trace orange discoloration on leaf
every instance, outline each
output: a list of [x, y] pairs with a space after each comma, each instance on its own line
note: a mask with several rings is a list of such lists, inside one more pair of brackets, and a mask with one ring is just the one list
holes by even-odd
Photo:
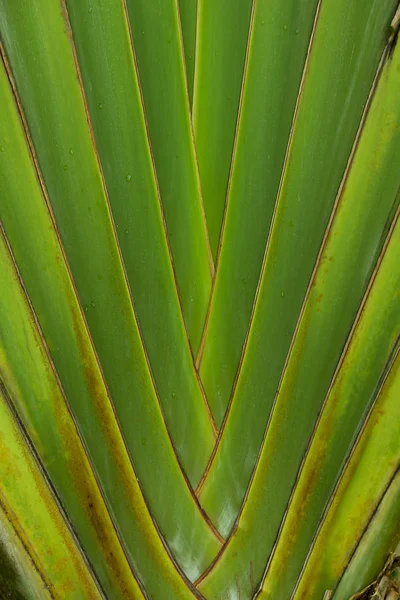
[[[2, 505], [24, 545], [27, 549], [43, 579], [47, 584], [52, 595], [61, 599], [66, 598], [80, 590], [87, 598], [94, 599], [100, 598], [97, 589], [76, 546], [75, 540], [68, 530], [58, 507], [46, 483], [5, 403], [4, 394], [0, 393], [0, 401], [1, 421], [3, 434], [0, 438], [0, 449], [2, 477], [0, 479], [0, 493], [3, 499]], [[43, 534], [38, 527], [46, 522], [51, 523], [52, 531], [47, 533], [53, 536], [52, 543], [39, 543], [38, 537]], [[36, 522], [34, 518], [35, 514], [39, 517], [44, 514], [45, 518]], [[61, 575], [54, 578], [54, 573]], [[61, 541], [62, 547], [57, 546]], [[31, 507], [30, 502], [34, 503]]]

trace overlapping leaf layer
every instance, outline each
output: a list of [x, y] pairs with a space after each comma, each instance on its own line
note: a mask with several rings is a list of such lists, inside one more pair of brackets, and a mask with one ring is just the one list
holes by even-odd
[[35, 599], [265, 600], [346, 600], [377, 578], [400, 538], [400, 47], [397, 41], [400, 12], [395, 0], [0, 0], [0, 598]]

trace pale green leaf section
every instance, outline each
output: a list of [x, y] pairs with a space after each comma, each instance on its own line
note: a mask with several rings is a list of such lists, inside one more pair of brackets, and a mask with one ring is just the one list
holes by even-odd
[[0, 391], [0, 502], [3, 511], [21, 540], [47, 587], [51, 597], [63, 600], [99, 600], [101, 596], [96, 584], [76, 544], [74, 537], [67, 526], [35, 460], [13, 417], [2, 391]]
[[37, 571], [31, 558], [18, 537], [0, 503], [0, 590], [3, 598], [12, 598], [15, 600], [50, 600], [51, 598], [45, 582]]
[[[0, 377], [9, 397], [34, 446], [36, 452], [71, 522], [80, 544], [95, 572], [102, 589], [114, 599], [139, 599], [143, 597], [123, 551], [71, 414], [46, 353], [45, 347], [35, 323], [2, 234], [0, 232], [0, 284], [3, 292], [0, 296], [0, 320], [2, 324], [0, 336]], [[116, 473], [118, 469], [113, 459], [108, 457], [110, 450], [96, 425], [95, 413], [91, 420], [91, 427], [105, 449], [105, 454], [91, 455]], [[122, 495], [121, 484], [115, 474], [110, 483]], [[50, 267], [51, 259], [41, 264], [40, 255], [37, 251], [34, 258], [43, 266]], [[92, 402], [91, 398], [81, 394], [79, 401]], [[63, 260], [54, 247], [54, 260]], [[64, 341], [64, 348], [69, 346], [67, 336]], [[104, 472], [100, 469], [97, 473], [104, 479]], [[86, 435], [85, 440], [90, 443], [90, 437]], [[76, 370], [75, 374], [78, 379], [80, 374]]]
[[350, 452], [356, 436], [363, 424], [366, 414], [376, 399], [382, 379], [391, 363], [392, 356], [397, 350], [397, 340], [400, 330], [400, 299], [398, 295], [400, 276], [396, 267], [398, 243], [388, 250], [364, 305], [358, 322], [326, 400], [324, 408], [290, 505], [263, 587], [262, 599], [273, 598], [277, 593], [281, 599], [290, 597], [312, 541], [346, 459]]
[[[121, 568], [121, 555], [111, 529], [103, 531], [104, 510], [93, 483], [89, 469], [70, 421], [59, 386], [46, 356], [46, 352], [14, 269], [1, 235], [0, 249], [2, 286], [8, 293], [1, 296], [0, 313], [3, 323], [7, 318], [7, 326], [1, 327], [0, 372], [25, 425], [31, 434], [50, 476], [54, 476], [54, 485], [67, 511], [73, 525], [104, 587], [113, 598], [124, 597], [126, 588], [128, 598], [141, 598], [140, 593]], [[82, 364], [95, 394], [87, 396], [84, 386], [77, 387], [74, 394], [68, 384], [69, 398], [80, 425], [80, 432], [87, 447], [111, 514], [116, 524], [128, 557], [138, 576], [152, 594], [158, 594], [171, 599], [193, 597], [168, 556], [151, 519], [136, 478], [119, 436], [119, 432], [109, 408], [101, 380], [92, 361], [91, 351], [82, 337]], [[91, 525], [100, 528], [96, 535], [103, 535], [102, 541], [93, 538], [93, 531], [88, 530], [82, 510], [90, 512]], [[57, 434], [62, 437], [67, 449], [64, 464], [57, 448]], [[63, 261], [58, 251], [46, 254], [50, 260]], [[79, 317], [70, 326], [72, 331], [80, 328]], [[78, 383], [81, 375], [78, 369], [73, 369], [74, 378]], [[56, 279], [63, 292], [67, 283]], [[40, 259], [37, 251], [34, 258]], [[65, 336], [66, 343], [70, 336]], [[107, 551], [104, 557], [105, 544]]]
[[334, 589], [371, 518], [378, 508], [380, 499], [387, 489], [400, 466], [400, 402], [400, 354], [398, 354], [378, 399], [371, 413], [354, 452], [337, 489], [332, 503], [326, 516], [307, 562], [298, 587], [293, 600], [320, 600], [325, 589]]
[[387, 560], [390, 560], [390, 555], [395, 556], [396, 546], [400, 539], [400, 471], [394, 477], [390, 485], [386, 491], [379, 505], [359, 543], [355, 552], [333, 596], [333, 600], [347, 600], [373, 582], [384, 567]]

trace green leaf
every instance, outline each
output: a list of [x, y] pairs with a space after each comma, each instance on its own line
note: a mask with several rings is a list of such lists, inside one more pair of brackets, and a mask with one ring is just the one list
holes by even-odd
[[[236, 573], [243, 598], [251, 597], [253, 590], [248, 575], [250, 561], [255, 582], [259, 581], [274, 545], [303, 457], [346, 341], [384, 240], [388, 223], [398, 200], [397, 194], [400, 184], [399, 170], [393, 169], [393, 160], [400, 162], [400, 140], [394, 123], [397, 117], [390, 114], [399, 86], [394, 77], [391, 100], [385, 108], [389, 117], [382, 127], [380, 106], [367, 122], [348, 178], [343, 185], [332, 226], [328, 233], [299, 323], [285, 369], [269, 397], [267, 385], [272, 387], [270, 371], [265, 370], [265, 356], [273, 358], [270, 339], [265, 335], [263, 347], [259, 338], [258, 355], [254, 356], [255, 344], [250, 341], [232, 407], [230, 417], [238, 418], [236, 444], [224, 445], [223, 439], [200, 496], [201, 502], [211, 517], [217, 516], [216, 524], [224, 534], [233, 527], [232, 535], [224, 552], [199, 587], [211, 599], [218, 589], [233, 589], [232, 573]], [[273, 408], [258, 459], [255, 434], [263, 436], [262, 425]], [[247, 440], [245, 460], [239, 458], [239, 434]], [[222, 480], [229, 499], [222, 504], [221, 495], [216, 493]], [[381, 136], [389, 143], [378, 154], [375, 147]], [[260, 315], [268, 315], [268, 304], [260, 304]], [[390, 333], [397, 332], [398, 321], [394, 319]], [[257, 412], [252, 410], [257, 399], [259, 403]], [[252, 476], [252, 468], [257, 459], [256, 471]], [[228, 438], [230, 424], [228, 419], [226, 433]], [[229, 469], [228, 464], [235, 465], [235, 470]], [[371, 162], [377, 170], [371, 170]], [[380, 96], [385, 97], [386, 88]]]
[[380, 499], [395, 477], [400, 465], [400, 447], [398, 442], [400, 434], [400, 404], [398, 400], [400, 392], [400, 354], [398, 354], [375, 405], [370, 415], [337, 489], [331, 505], [315, 541], [294, 597], [295, 600], [306, 597], [312, 600], [321, 598], [324, 589], [334, 589], [370, 520], [378, 507]]
[[400, 277], [392, 274], [395, 268], [396, 256], [393, 250], [389, 250], [364, 305], [358, 322], [328, 395], [292, 500], [263, 586], [265, 598], [273, 597], [277, 592], [281, 598], [289, 598], [323, 514], [344, 462], [350, 452], [356, 435], [362, 426], [367, 412], [375, 400], [383, 377], [398, 347], [397, 335], [400, 329], [400, 303], [396, 296], [400, 281]]
[[[208, 322], [199, 362], [201, 376], [210, 406], [218, 425], [222, 423], [249, 322], [283, 165], [295, 106], [318, 1], [295, 3], [291, 0], [277, 1], [262, 0], [255, 3], [253, 23], [249, 45], [247, 66], [228, 196], [225, 220], [213, 294], [210, 305]], [[265, 56], [272, 57], [266, 62]]]
[[49, 595], [53, 598], [70, 598], [76, 600], [89, 598], [100, 599], [101, 595], [89, 569], [80, 553], [73, 536], [64, 520], [54, 499], [25, 440], [14, 419], [2, 391], [0, 389], [0, 505], [17, 534], [50, 593], [44, 592], [43, 597]]
[[[1, 274], [7, 284], [7, 294], [2, 294], [1, 317], [8, 325], [2, 328], [0, 372], [6, 386], [13, 394], [13, 400], [38, 450], [67, 509], [70, 518], [99, 572], [103, 584], [107, 587], [107, 578], [117, 565], [114, 561], [121, 561], [121, 552], [118, 547], [107, 547], [113, 531], [104, 532], [98, 519], [104, 511], [90, 477], [90, 471], [85, 465], [85, 456], [81, 453], [69, 420], [68, 412], [63, 407], [63, 398], [58, 386], [56, 377], [46, 359], [46, 352], [14, 270], [1, 237]], [[125, 551], [138, 576], [154, 594], [161, 588], [168, 598], [190, 598], [191, 594], [167, 554], [149, 514], [136, 478], [132, 472], [117, 429], [103, 396], [101, 379], [96, 381], [96, 368], [91, 364], [91, 356], [83, 335], [83, 368], [88, 374], [95, 393], [91, 396], [84, 393], [84, 386], [79, 387], [83, 393], [68, 396], [80, 425], [79, 429], [93, 465]], [[68, 449], [66, 455], [51, 453], [50, 440], [57, 447], [58, 431]], [[104, 538], [101, 545], [97, 540], [93, 541], [93, 521]], [[89, 531], [82, 510], [91, 512]], [[59, 262], [61, 257], [55, 252], [46, 255]], [[85, 502], [75, 504], [77, 495], [85, 497]], [[114, 555], [102, 558], [105, 547]], [[79, 384], [80, 371], [74, 368], [73, 373]], [[119, 586], [114, 583], [113, 593], [117, 597]], [[78, 318], [71, 330], [80, 325]], [[98, 556], [91, 557], [91, 550], [96, 552]], [[127, 584], [126, 579], [120, 579], [123, 586]], [[152, 571], [157, 563], [157, 575]], [[131, 582], [128, 594], [133, 594]], [[75, 444], [70, 451], [69, 444]], [[103, 580], [104, 570], [108, 572]]]
[[[75, 294], [53, 224], [34, 171], [11, 93], [2, 70], [1, 96], [3, 120], [1, 137], [5, 150], [1, 155], [4, 174], [1, 180], [3, 198], [12, 198], [12, 202], [1, 202], [1, 216], [25, 284], [40, 322], [54, 362], [119, 529], [130, 554], [130, 558], [151, 587], [163, 586], [163, 572], [172, 572], [171, 597], [186, 587], [163, 548], [149, 516], [136, 479], [137, 474], [151, 511], [182, 568], [195, 578], [213, 557], [220, 543], [201, 512], [178, 464], [158, 402], [144, 355], [118, 253], [82, 101], [62, 16], [51, 1], [47, 10], [37, 14], [37, 45], [39, 53], [42, 28], [50, 48], [59, 48], [48, 55], [54, 58], [47, 73], [52, 85], [43, 87], [34, 70], [30, 71], [32, 81], [24, 80], [26, 109], [30, 106], [33, 89], [41, 98], [40, 110], [47, 113], [48, 130], [44, 130], [32, 120], [46, 181], [80, 298], [87, 309], [85, 313], [107, 381], [106, 387], [83, 315]], [[73, 136], [74, 144], [66, 138], [64, 148], [76, 148], [70, 160], [77, 160], [73, 177], [66, 177], [62, 186], [56, 176], [60, 171], [63, 157], [53, 133], [58, 126], [61, 138]], [[12, 55], [17, 59], [31, 60], [22, 29], [18, 42], [26, 50]], [[180, 538], [176, 537], [174, 510], [177, 515], [185, 515]], [[153, 577], [153, 552], [160, 562], [159, 577]], [[69, 72], [71, 96], [65, 96], [62, 90]], [[108, 391], [111, 395], [124, 436], [120, 432]], [[166, 491], [166, 496], [153, 493], [161, 485]], [[195, 554], [194, 538], [203, 552]], [[58, 107], [50, 123], [51, 105]], [[57, 68], [57, 60], [65, 61], [62, 68]], [[90, 260], [81, 261], [82, 251]], [[57, 72], [63, 73], [55, 86]], [[29, 49], [36, 40], [30, 36]], [[132, 455], [135, 470], [129, 464]], [[76, 102], [74, 111], [67, 108]], [[144, 518], [146, 526], [143, 531], [141, 523]], [[3, 10], [2, 17], [11, 15]], [[141, 550], [138, 539], [144, 543]]]
[[[45, 0], [40, 10], [33, 9], [33, 2], [23, 6], [7, 4], [1, 15], [5, 46], [45, 183], [78, 292], [112, 396], [130, 447], [132, 431], [131, 419], [121, 417], [129, 406], [126, 401], [133, 391], [142, 388], [142, 370], [147, 383], [148, 405], [153, 405], [153, 411], [159, 411], [148, 369], [114, 232], [105, 190], [89, 126], [64, 18], [56, 3]], [[160, 392], [164, 407], [175, 406], [172, 428], [172, 435], [179, 457], [190, 479], [196, 486], [212, 449], [213, 433], [200, 393], [193, 396], [192, 410], [182, 428], [182, 390], [168, 386], [168, 394], [164, 375]], [[39, 73], [34, 67], [36, 57], [51, 56]], [[203, 415], [203, 429], [196, 432], [195, 421]], [[126, 178], [121, 176], [123, 185], [128, 185]], [[187, 356], [186, 369], [191, 370]], [[187, 424], [192, 422], [194, 427], [190, 430]], [[119, 191], [115, 183], [112, 192]], [[81, 261], [82, 254], [89, 260]], [[172, 398], [172, 392], [181, 394]], [[119, 203], [127, 200], [119, 197]], [[146, 427], [141, 432], [146, 436]]]
[[[382, 176], [374, 178], [374, 184], [359, 191], [352, 186], [340, 202], [346, 209], [347, 220], [340, 217], [318, 264], [318, 278], [324, 289], [320, 290], [326, 301], [316, 303], [314, 287], [306, 308], [285, 375], [286, 382], [284, 390], [280, 381], [291, 342], [340, 183], [339, 148], [350, 152], [350, 129], [358, 127], [363, 105], [354, 95], [356, 89], [365, 102], [369, 92], [366, 81], [372, 82], [385, 40], [383, 34], [388, 16], [388, 8], [373, 0], [362, 15], [370, 27], [366, 30], [353, 5], [325, 4], [320, 13], [281, 190], [246, 349], [228, 414], [221, 432], [219, 443], [199, 495], [201, 504], [224, 537], [231, 531], [245, 496], [274, 405], [274, 421], [268, 425], [271, 442], [266, 442], [265, 451], [271, 459], [268, 465], [268, 489], [275, 489], [278, 480], [286, 492], [273, 496], [278, 506], [272, 533], [279, 524], [296, 471], [344, 344], [383, 242], [383, 232], [392, 209], [400, 182], [398, 171], [392, 168], [391, 158], [398, 160], [398, 136], [390, 127], [387, 134], [393, 137], [392, 155], [382, 155]], [[345, 70], [348, 79], [340, 78], [336, 95], [327, 92], [327, 82], [316, 85], [321, 76], [329, 80], [341, 59], [343, 71], [348, 62], [345, 47], [360, 69]], [[342, 117], [344, 129], [340, 131], [325, 119], [328, 101], [333, 103], [328, 110], [341, 114], [343, 102], [350, 108]], [[356, 26], [364, 36], [364, 45], [357, 45], [357, 57], [350, 34]], [[315, 174], [314, 155], [324, 156], [326, 168]], [[369, 165], [362, 156], [357, 178], [364, 178]], [[337, 143], [339, 155], [333, 164], [330, 160], [332, 147]], [[343, 29], [342, 15], [348, 9], [347, 38]], [[371, 6], [377, 11], [376, 19], [370, 21]], [[320, 135], [306, 135], [310, 131], [322, 129]], [[343, 34], [334, 39], [333, 26]], [[346, 153], [341, 161], [344, 170], [348, 158]], [[244, 438], [246, 442], [245, 454], [241, 442]], [[287, 446], [287, 439], [298, 441]], [[329, 32], [331, 44], [325, 44]], [[329, 280], [324, 274], [330, 268]], [[262, 552], [268, 552], [265, 541]], [[377, 122], [378, 134], [382, 124]], [[320, 189], [323, 183], [329, 190]]]
[[181, 35], [177, 0], [164, 0], [160, 2], [144, 2], [140, 0], [126, 0], [129, 13], [146, 115], [168, 233], [185, 317], [194, 354], [197, 352], [204, 323], [211, 287], [211, 277], [213, 268], [203, 210], [190, 115], [189, 99], [186, 82], [183, 45]]
[[101, 1], [93, 9], [91, 0], [66, 0], [92, 121], [116, 229], [140, 330], [148, 356], [153, 376], [171, 437], [183, 466], [192, 484], [196, 485], [214, 445], [213, 427], [194, 365], [178, 298], [151, 156], [127, 20], [121, 0]]
[[398, 540], [400, 296], [400, 91], [399, 0], [9, 0], [0, 2], [0, 447], [0, 597], [33, 600], [92, 598], [154, 600], [329, 600], [371, 595], [385, 576], [398, 576], [386, 558]]
[[[397, 472], [380, 502], [378, 507], [360, 541], [333, 596], [333, 600], [347, 600], [353, 595], [369, 585], [386, 564], [390, 568], [390, 564], [395, 556], [396, 547], [400, 539], [400, 531], [399, 527], [400, 517], [400, 472]], [[389, 553], [394, 554], [387, 560]]]
[[179, 8], [180, 18], [184, 48], [187, 82], [190, 105], [192, 105], [193, 97], [194, 71], [195, 64], [196, 44], [197, 20], [197, 6], [198, 0], [179, 0]]
[[[327, 379], [329, 389], [322, 414], [286, 519], [264, 585], [265, 597], [289, 598], [326, 505], [333, 490], [343, 462], [350, 451], [356, 434], [359, 430], [379, 388], [381, 376], [390, 360], [400, 329], [400, 300], [397, 295], [400, 282], [400, 274], [396, 268], [398, 244], [394, 238], [389, 244], [378, 272], [362, 308], [361, 313], [333, 380]], [[393, 165], [400, 164], [400, 107], [397, 100], [400, 87], [400, 46], [394, 56], [384, 67], [338, 207], [337, 212], [306, 307], [292, 353], [295, 362], [306, 364], [316, 370], [318, 382], [322, 382], [326, 376], [322, 368], [325, 364], [326, 351], [319, 343], [312, 354], [309, 350], [311, 337], [315, 338], [319, 321], [331, 352], [338, 341], [341, 352], [339, 333], [345, 323], [354, 292], [367, 269], [362, 257], [373, 256], [376, 252], [373, 241], [385, 223], [377, 211], [383, 208], [384, 199], [394, 198], [400, 186], [400, 177]], [[281, 387], [282, 393], [298, 395], [299, 379], [291, 379], [291, 360]], [[308, 416], [314, 410], [311, 402], [316, 386], [303, 380], [302, 388], [307, 391], [307, 399], [302, 395]], [[359, 245], [363, 231], [367, 246]], [[349, 291], [345, 295], [334, 291], [338, 288]], [[305, 417], [298, 420], [298, 427], [304, 426]], [[300, 444], [300, 439], [295, 433], [294, 440]], [[285, 459], [288, 465], [289, 453], [285, 452]], [[329, 360], [333, 368], [337, 360]], [[296, 408], [296, 400], [292, 397], [292, 405]], [[400, 200], [399, 194], [395, 203], [396, 208]], [[399, 235], [399, 225], [393, 236]], [[279, 410], [279, 398], [275, 411]], [[350, 271], [351, 261], [355, 265]], [[306, 375], [310, 370], [303, 369]]]
[[206, 218], [213, 258], [216, 259], [226, 197], [234, 140], [250, 25], [253, 0], [198, 0], [197, 38], [193, 102], [193, 123]]
[[0, 592], [2, 598], [12, 598], [18, 600], [50, 600], [51, 596], [46, 588], [46, 584], [36, 569], [32, 560], [18, 536], [2, 507], [0, 502]]
[[[2, 323], [0, 346], [0, 374], [4, 387], [28, 434], [55, 490], [67, 513], [86, 556], [95, 569], [101, 586], [108, 595], [112, 592], [115, 598], [143, 598], [134, 578], [109, 515], [86, 453], [62, 390], [57, 381], [57, 375], [46, 353], [44, 342], [36, 325], [10, 255], [1, 233], [0, 244], [0, 283], [7, 292], [0, 295], [0, 319]], [[99, 457], [108, 468], [115, 468], [112, 459], [101, 453]], [[103, 438], [95, 427], [95, 417], [90, 420], [94, 433], [98, 433], [98, 440]], [[118, 479], [111, 482], [118, 487]], [[68, 346], [66, 337], [64, 347]], [[79, 378], [79, 371], [74, 374]], [[41, 257], [36, 253], [36, 259]]]

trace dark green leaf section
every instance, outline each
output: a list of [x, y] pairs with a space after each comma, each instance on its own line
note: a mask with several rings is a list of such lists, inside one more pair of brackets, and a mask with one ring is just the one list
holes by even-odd
[[51, 596], [47, 590], [45, 582], [37, 571], [29, 555], [17, 535], [1, 505], [0, 499], [0, 600], [50, 600]]
[[[283, 600], [290, 596], [344, 461], [380, 387], [382, 374], [390, 360], [393, 348], [400, 333], [400, 271], [396, 266], [399, 243], [393, 240], [381, 265], [337, 374], [331, 386], [325, 407], [278, 543], [264, 586], [266, 598], [277, 596]], [[375, 236], [374, 227], [382, 222], [379, 212], [385, 199], [395, 196], [400, 186], [400, 106], [398, 100], [400, 89], [400, 48], [383, 70], [335, 220], [303, 318], [293, 350], [292, 360], [308, 362], [315, 371], [314, 379], [323, 380], [326, 352], [321, 343], [322, 330], [325, 338], [333, 346], [342, 325], [335, 326], [335, 320], [327, 315], [327, 304], [332, 303], [331, 311], [338, 311], [338, 320], [344, 321], [351, 302], [352, 287], [358, 286], [357, 279], [367, 269], [356, 249], [362, 234], [370, 239], [362, 252], [367, 256], [374, 256], [374, 247], [369, 245]], [[282, 394], [292, 394], [290, 405], [298, 415], [301, 410], [295, 399], [299, 395], [300, 376], [291, 377], [292, 369], [290, 360], [282, 387]], [[348, 280], [339, 265], [345, 262], [334, 248], [341, 241], [343, 246], [342, 255], [351, 256], [351, 261], [356, 260], [352, 278]], [[307, 400], [303, 394], [303, 405], [308, 414], [315, 411], [311, 400], [316, 388], [313, 381], [303, 382], [302, 388], [307, 391]], [[314, 355], [306, 350], [316, 329], [315, 322], [320, 315], [321, 325], [319, 352], [316, 346]], [[297, 432], [307, 421], [302, 416], [291, 437], [298, 448], [303, 448]], [[269, 436], [279, 426], [273, 416]], [[342, 301], [336, 288], [349, 290]], [[344, 222], [356, 224], [352, 229], [344, 229]], [[285, 450], [285, 462], [289, 465], [290, 452]], [[366, 221], [367, 206], [374, 207]], [[275, 412], [281, 411], [279, 395]], [[314, 318], [310, 315], [314, 304], [316, 312]], [[284, 435], [283, 424], [278, 435]], [[337, 361], [331, 356], [332, 366]], [[399, 205], [400, 195], [394, 204]], [[307, 327], [307, 334], [301, 334]]]
[[134, 44], [145, 105], [145, 109], [162, 201], [183, 308], [193, 352], [197, 353], [205, 318], [211, 287], [211, 258], [204, 216], [191, 126], [189, 101], [186, 82], [183, 44], [181, 35], [177, 0], [161, 0], [146, 2], [139, 0], [127, 0]]
[[197, 13], [197, 4], [198, 0], [179, 0], [179, 7], [185, 57], [186, 71], [190, 106], [192, 106], [193, 96], [194, 75], [195, 65], [196, 41]]
[[[243, 500], [260, 448], [298, 317], [360, 120], [385, 43], [387, 26], [392, 16], [389, 2], [383, 3], [377, 0], [350, 3], [334, 1], [322, 5], [297, 117], [255, 310], [243, 363], [229, 414], [218, 450], [200, 495], [201, 503], [223, 535], [231, 530]], [[275, 418], [270, 428], [265, 450], [271, 458], [266, 476], [268, 490], [275, 490], [272, 498], [276, 506], [276, 522], [270, 525], [270, 535], [274, 538], [304, 449], [363, 294], [383, 240], [382, 235], [400, 184], [398, 172], [383, 153], [383, 176], [360, 192], [351, 187], [341, 203], [349, 221], [340, 218], [319, 267], [319, 282], [323, 289], [323, 302], [312, 294], [286, 377], [285, 391], [280, 388]], [[361, 166], [355, 178], [365, 179], [364, 162], [361, 158]], [[263, 538], [263, 552], [267, 552], [267, 541]], [[355, 212], [360, 215], [360, 223], [353, 218]], [[281, 486], [281, 495], [276, 489], [276, 480]], [[334, 78], [338, 68], [343, 76]], [[320, 170], [315, 168], [317, 157]], [[396, 140], [393, 151], [396, 156]]]
[[[398, 472], [389, 486], [357, 547], [355, 552], [333, 596], [333, 600], [346, 600], [373, 582], [384, 567], [388, 556], [396, 550], [397, 544], [400, 540], [400, 472]], [[389, 567], [391, 561], [389, 557]]]
[[[177, 463], [154, 391], [141, 344], [112, 229], [100, 174], [94, 153], [61, 9], [49, 1], [40, 12], [33, 3], [25, 6], [3, 3], [0, 20], [2, 34], [12, 66], [53, 207], [78, 290], [129, 450], [133, 457], [136, 473], [154, 515], [177, 560], [191, 577], [196, 577], [214, 556], [219, 544], [196, 504]], [[116, 422], [89, 337], [58, 245], [53, 227], [28, 156], [13, 100], [5, 87], [2, 126], [11, 128], [2, 137], [1, 143], [5, 150], [0, 156], [4, 166], [2, 170], [3, 199], [13, 199], [0, 205], [7, 233], [67, 396], [75, 415], [121, 534], [129, 547], [142, 580], [154, 591], [161, 587], [167, 571], [170, 584], [163, 593], [175, 599], [177, 594], [191, 595], [170, 562], [149, 519]], [[158, 576], [154, 576], [154, 560], [159, 561]], [[136, 505], [140, 513], [134, 519], [131, 512]], [[42, 70], [35, 69], [35, 60], [41, 60]], [[142, 530], [143, 518], [150, 531]], [[164, 489], [167, 496], [153, 491]], [[145, 545], [140, 551], [138, 539]], [[179, 521], [179, 536], [175, 526]]]
[[214, 435], [211, 422], [195, 370], [183, 320], [170, 259], [150, 152], [126, 15], [121, 0], [103, 0], [93, 5], [92, 0], [66, 0], [87, 98], [111, 207], [139, 324], [170, 435], [191, 483], [196, 486], [214, 445]]
[[197, 153], [207, 224], [213, 257], [216, 259], [223, 216], [237, 120], [253, 0], [198, 0], [197, 38], [193, 106], [193, 122]]
[[222, 421], [232, 388], [249, 322], [280, 179], [302, 73], [318, 1], [298, 2], [291, 0], [262, 0], [255, 3], [254, 18], [248, 53], [248, 61], [227, 205], [227, 209], [212, 301], [201, 361], [200, 372], [210, 406], [219, 427]]
[[[400, 404], [398, 400], [400, 396], [400, 354], [398, 354], [378, 398], [338, 487], [309, 556], [294, 596], [294, 600], [319, 600], [326, 589], [334, 590], [357, 547], [371, 519], [378, 509], [380, 500], [398, 473], [400, 465]], [[397, 259], [399, 255], [399, 245], [400, 235], [397, 235]]]

